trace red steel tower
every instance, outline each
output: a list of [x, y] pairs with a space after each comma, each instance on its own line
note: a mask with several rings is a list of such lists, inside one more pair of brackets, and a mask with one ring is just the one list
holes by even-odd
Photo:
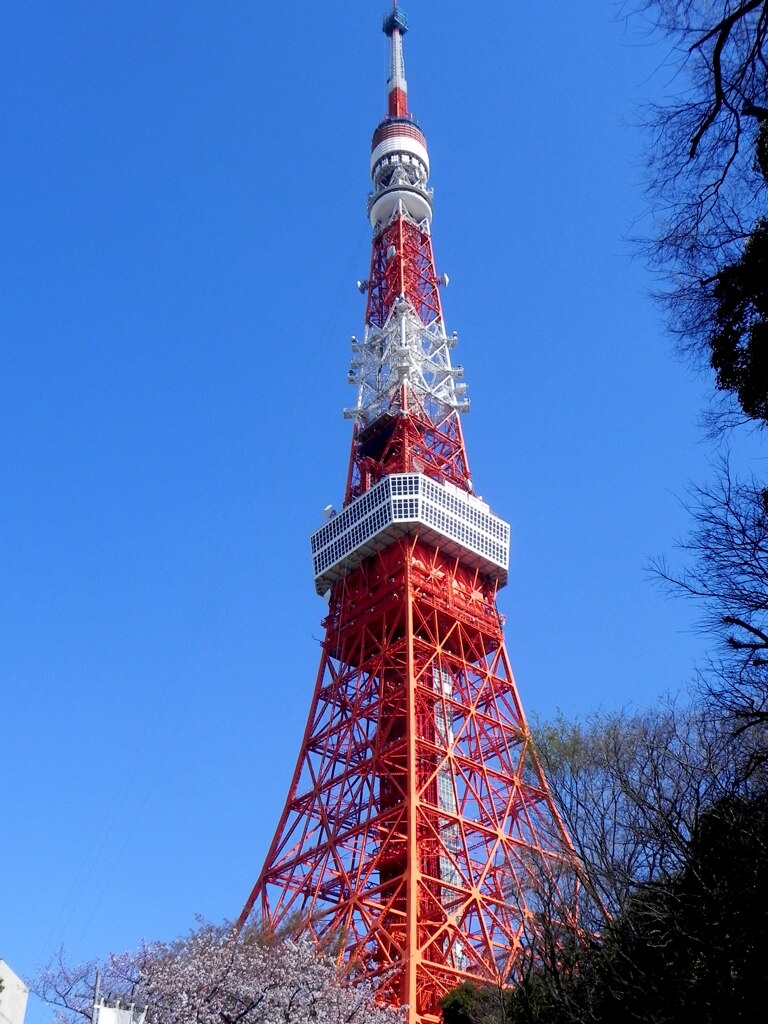
[[506, 652], [495, 592], [507, 582], [510, 529], [473, 490], [459, 417], [468, 407], [462, 368], [450, 362], [457, 335], [446, 334], [431, 244], [432, 195], [426, 139], [409, 112], [402, 46], [408, 22], [396, 5], [383, 21], [391, 52], [387, 115], [373, 133], [368, 212], [373, 231], [372, 254], [363, 340], [353, 339], [349, 380], [357, 388], [357, 403], [344, 413], [355, 422], [344, 506], [311, 535], [316, 589], [329, 598], [322, 657], [304, 738], [287, 801], [263, 868], [238, 922], [240, 928], [253, 913], [276, 927], [296, 927], [337, 948], [353, 968], [382, 976], [382, 997], [397, 1005], [408, 1004], [411, 1024], [439, 1019], [438, 998], [465, 979], [511, 983], [542, 908], [542, 890], [566, 909], [564, 922], [573, 925], [576, 861], [537, 761]]

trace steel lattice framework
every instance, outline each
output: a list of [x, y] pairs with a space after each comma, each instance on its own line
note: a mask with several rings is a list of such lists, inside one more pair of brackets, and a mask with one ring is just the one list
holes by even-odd
[[509, 528], [474, 494], [458, 415], [468, 407], [461, 369], [450, 362], [456, 337], [445, 333], [431, 243], [432, 192], [427, 187], [429, 163], [424, 136], [409, 114], [401, 41], [407, 25], [396, 5], [383, 24], [390, 41], [389, 113], [373, 135], [369, 208], [373, 237], [364, 339], [353, 339], [350, 381], [357, 387], [357, 404], [345, 413], [355, 421], [344, 509], [312, 535], [316, 586], [330, 597], [323, 651], [308, 721], [289, 795], [264, 867], [237, 923], [241, 928], [253, 913], [272, 926], [305, 929], [349, 962], [350, 969], [380, 976], [382, 999], [409, 1007], [411, 1023], [439, 1019], [438, 999], [464, 979], [511, 984], [545, 899], [556, 902], [564, 926], [575, 928], [578, 865], [536, 758], [505, 648], [495, 592], [507, 577]]

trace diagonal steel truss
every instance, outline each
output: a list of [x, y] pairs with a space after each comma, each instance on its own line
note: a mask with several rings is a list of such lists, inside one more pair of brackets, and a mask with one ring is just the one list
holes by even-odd
[[512, 982], [532, 924], [541, 908], [542, 876], [549, 900], [555, 892], [567, 926], [575, 927], [576, 861], [536, 758], [506, 653], [493, 588], [484, 579], [416, 539], [404, 537], [333, 586], [320, 667], [306, 731], [289, 796], [263, 870], [242, 914], [241, 924], [254, 910], [275, 928], [288, 925], [307, 930], [359, 970], [384, 977], [382, 995], [398, 1005], [408, 1003], [416, 1020], [436, 1017], [438, 998], [464, 979]]

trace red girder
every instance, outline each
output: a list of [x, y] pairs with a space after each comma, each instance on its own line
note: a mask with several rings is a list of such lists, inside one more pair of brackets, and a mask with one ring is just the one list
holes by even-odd
[[266, 863], [239, 921], [240, 927], [253, 910], [275, 928], [293, 921], [331, 947], [343, 936], [341, 955], [384, 977], [381, 997], [396, 1004], [409, 1003], [411, 1022], [437, 1020], [439, 997], [465, 978], [495, 983], [512, 979], [540, 900], [540, 885], [544, 874], [548, 897], [560, 898], [563, 920], [573, 927], [577, 867], [573, 851], [532, 751], [529, 734], [507, 658], [492, 584], [418, 539], [403, 538], [367, 560], [333, 588], [317, 685], [291, 791]]
[[412, 392], [404, 389], [400, 410], [394, 415], [384, 415], [365, 428], [356, 428], [353, 440], [346, 502], [362, 494], [386, 475], [394, 473], [419, 472], [438, 480], [451, 482], [465, 489], [469, 488], [469, 468], [458, 414], [454, 411], [446, 412], [442, 421], [435, 423], [427, 413], [419, 407]]
[[383, 327], [396, 301], [401, 295], [409, 300], [424, 324], [428, 325], [442, 318], [441, 307], [430, 234], [400, 214], [374, 237], [368, 291], [366, 323], [376, 327]]

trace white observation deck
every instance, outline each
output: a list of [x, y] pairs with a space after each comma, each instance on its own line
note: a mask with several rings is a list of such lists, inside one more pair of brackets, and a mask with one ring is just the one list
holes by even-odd
[[438, 482], [420, 473], [390, 474], [356, 499], [310, 535], [316, 590], [321, 596], [338, 580], [350, 573], [364, 558], [384, 548], [402, 535], [416, 535], [503, 586], [507, 580], [509, 559], [510, 525], [492, 513], [485, 502], [448, 482]]

